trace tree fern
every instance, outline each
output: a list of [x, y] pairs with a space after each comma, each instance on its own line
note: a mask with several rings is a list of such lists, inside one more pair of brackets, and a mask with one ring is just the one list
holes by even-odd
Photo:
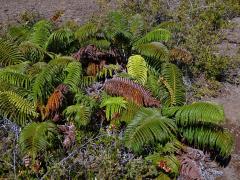
[[110, 48], [111, 42], [105, 39], [100, 39], [92, 38], [90, 39], [85, 42], [84, 43], [83, 45], [85, 46], [93, 44], [94, 45], [99, 49], [104, 50], [108, 50]]
[[181, 26], [179, 22], [173, 21], [165, 21], [153, 28], [154, 29], [160, 29], [158, 28], [162, 29], [165, 29], [171, 32], [175, 32], [180, 30], [181, 28]]
[[7, 41], [5, 41], [0, 38], [0, 66], [6, 66], [20, 63], [25, 60], [24, 59], [23, 55], [19, 52], [18, 48], [13, 44]]
[[148, 160], [152, 161], [153, 164], [157, 166], [165, 173], [170, 175], [171, 174], [175, 177], [177, 177], [179, 174], [180, 167], [180, 163], [176, 156], [173, 154], [163, 156], [158, 153], [154, 153], [146, 157], [146, 160]]
[[163, 145], [159, 144], [158, 145], [156, 149], [157, 152], [162, 155], [166, 155], [179, 153], [182, 149], [183, 151], [185, 147], [179, 140], [175, 139], [174, 140], [167, 143]]
[[143, 17], [139, 14], [137, 14], [133, 16], [130, 16], [129, 21], [128, 19], [129, 25], [129, 30], [133, 36], [134, 38], [138, 38], [143, 34], [145, 26], [145, 22]]
[[30, 32], [30, 28], [29, 28], [25, 26], [12, 26], [14, 27], [10, 27], [8, 30], [7, 34], [7, 38], [11, 40], [9, 41], [15, 42], [13, 43], [20, 44], [22, 42], [27, 40], [29, 36]]
[[68, 106], [64, 111], [65, 116], [69, 119], [74, 121], [78, 126], [79, 127], [83, 125], [84, 126], [88, 124], [89, 122], [91, 113], [90, 108], [82, 104], [76, 104], [74, 105]]
[[179, 108], [176, 113], [175, 116], [177, 124], [178, 124], [182, 126], [191, 125], [199, 123], [210, 123], [218, 125], [223, 122], [224, 122], [224, 110], [222, 106], [213, 103], [201, 102], [197, 102], [190, 105], [185, 105]]
[[64, 77], [62, 74], [65, 67], [64, 65], [60, 64], [56, 65], [49, 65], [39, 74], [37, 76], [34, 82], [33, 83], [32, 91], [33, 93], [33, 97], [35, 101], [39, 101], [42, 102], [50, 95], [54, 88], [54, 84], [55, 85], [63, 81]]
[[158, 142], [163, 143], [163, 144], [173, 139], [176, 132], [177, 128], [173, 120], [163, 117], [158, 109], [152, 109], [146, 108], [138, 112], [130, 124], [127, 126], [125, 134], [125, 145], [135, 151], [139, 151], [142, 150], [144, 145], [147, 145], [151, 143]]
[[33, 64], [29, 67], [27, 68], [26, 73], [29, 77], [30, 75], [31, 80], [32, 79], [40, 73], [41, 73], [43, 69], [44, 69], [49, 65], [45, 62], [38, 62], [34, 64]]
[[163, 101], [166, 106], [179, 106], [184, 104], [185, 102], [185, 91], [184, 86], [182, 80], [182, 75], [180, 71], [175, 64], [166, 63], [162, 65], [161, 73], [160, 77], [160, 81], [167, 90], [168, 93], [167, 96], [163, 97]]
[[157, 42], [150, 42], [152, 43], [141, 44], [137, 46], [134, 46], [133, 49], [137, 51], [139, 53], [145, 58], [148, 63], [148, 64], [157, 69], [160, 69], [162, 63], [168, 61], [169, 57], [169, 53], [167, 48], [161, 43]]
[[131, 56], [128, 60], [127, 68], [128, 74], [129, 74], [134, 77], [137, 81], [138, 82], [143, 85], [146, 83], [147, 79], [147, 74], [148, 70], [147, 65], [144, 59], [144, 58], [139, 55], [133, 55], [135, 56]]
[[212, 128], [199, 127], [195, 128], [194, 127], [190, 127], [188, 128], [184, 128], [180, 130], [182, 130], [182, 134], [184, 138], [189, 144], [193, 145], [198, 148], [208, 150], [212, 150], [218, 154], [223, 157], [228, 157], [232, 152], [234, 145], [233, 138], [232, 136], [228, 131], [224, 130], [218, 130], [220, 129], [215, 130]]
[[79, 41], [81, 43], [88, 39], [92, 37], [96, 37], [95, 36], [98, 31], [98, 27], [93, 23], [89, 23], [85, 24], [78, 29], [75, 33], [75, 36]]
[[136, 83], [128, 79], [116, 77], [112, 79], [106, 81], [104, 85], [104, 88], [107, 93], [111, 95], [122, 96], [126, 98], [127, 100], [135, 103], [140, 106], [147, 106], [154, 107], [152, 106], [158, 107], [160, 106], [160, 102], [152, 96], [151, 92], [149, 91], [139, 84]]
[[31, 82], [29, 78], [25, 75], [20, 73], [15, 72], [11, 72], [4, 70], [6, 71], [0, 71], [0, 77], [1, 77], [0, 81], [13, 85], [27, 89], [29, 89]]
[[28, 41], [24, 41], [26, 42], [22, 42], [19, 46], [19, 49], [22, 54], [23, 54], [24, 58], [34, 63], [38, 62], [39, 61], [43, 61], [45, 56], [46, 52], [43, 48], [36, 44]]
[[64, 52], [64, 49], [65, 51], [67, 47], [68, 48], [75, 39], [74, 40], [74, 35], [72, 31], [69, 29], [63, 28], [65, 29], [60, 29], [52, 33], [49, 38], [47, 42], [47, 50], [51, 52], [57, 53]]
[[112, 40], [114, 44], [124, 44], [129, 42], [132, 35], [131, 34], [128, 29], [129, 27], [127, 19], [124, 16], [121, 12], [116, 11], [114, 12], [110, 12], [108, 15], [108, 25], [106, 29], [105, 27], [105, 34], [108, 39]]
[[152, 93], [154, 97], [157, 97], [155, 98], [160, 99], [162, 95], [159, 81], [159, 73], [156, 72], [156, 73], [151, 70], [149, 70], [148, 73], [147, 81], [145, 85]]
[[94, 97], [89, 96], [84, 93], [80, 91], [81, 92], [79, 92], [75, 95], [74, 100], [77, 104], [81, 104], [85, 106], [90, 108], [92, 111], [97, 105], [96, 99], [92, 98]]
[[49, 96], [45, 110], [45, 114], [44, 117], [41, 117], [44, 119], [50, 116], [51, 117], [52, 115], [52, 118], [55, 114], [59, 113], [59, 110], [62, 106], [65, 95], [69, 92], [69, 90], [68, 86], [64, 84], [61, 84], [56, 87], [58, 88], [55, 88], [54, 92]]
[[137, 112], [142, 108], [140, 107], [134, 103], [132, 102], [128, 102], [126, 106], [126, 110], [125, 108], [121, 114], [121, 118], [120, 120], [127, 123], [128, 124], [132, 121]]
[[5, 81], [1, 81], [0, 79], [0, 92], [11, 91], [18, 94], [19, 95], [24, 98], [29, 98], [30, 101], [31, 98], [31, 89], [26, 89], [26, 88], [13, 85], [14, 84], [6, 83]]
[[139, 46], [137, 45], [153, 42], [159, 42], [166, 41], [170, 40], [171, 36], [171, 34], [168, 30], [159, 28], [159, 29], [154, 30], [148, 33], [143, 37], [138, 40], [134, 43], [134, 46]]
[[126, 110], [127, 105], [127, 101], [125, 101], [123, 97], [110, 97], [108, 96], [104, 98], [103, 99], [100, 106], [101, 108], [105, 107], [106, 109], [106, 116], [107, 120], [111, 120], [116, 114], [120, 114], [125, 108]]
[[85, 88], [91, 85], [95, 82], [96, 82], [97, 78], [94, 76], [82, 76], [81, 79], [80, 87], [83, 88]]
[[35, 110], [35, 108], [34, 104], [26, 99], [25, 99], [16, 93], [11, 91], [3, 91], [5, 92], [0, 92], [0, 111], [2, 115], [11, 119], [21, 125], [23, 125], [27, 123], [29, 121], [33, 119], [31, 118], [35, 118], [39, 115], [38, 114]]
[[45, 48], [46, 46], [47, 41], [49, 37], [51, 34], [52, 25], [50, 24], [51, 23], [45, 20], [40, 20], [42, 21], [38, 21], [33, 27], [33, 31], [31, 35], [30, 34], [30, 39], [29, 39], [31, 42], [36, 44], [40, 46], [41, 47]]
[[18, 64], [12, 65], [7, 66], [0, 70], [1, 72], [1, 70], [5, 70], [9, 72], [13, 72], [23, 74], [25, 74], [27, 70], [30, 66], [31, 61], [30, 63], [30, 61], [25, 61], [23, 62]]
[[50, 61], [49, 62], [48, 64], [51, 65], [59, 65], [66, 66], [71, 62], [77, 61], [72, 57], [70, 56], [58, 56], [56, 57]]
[[39, 123], [34, 122], [32, 123], [31, 123], [25, 127], [23, 129], [21, 132], [19, 142], [21, 150], [24, 155], [30, 155], [34, 160], [38, 153], [43, 152], [48, 149], [51, 145], [50, 146], [51, 138], [52, 140], [57, 133], [56, 127], [53, 123], [49, 122], [45, 122]]
[[120, 65], [116, 64], [117, 65], [113, 64], [108, 64], [110, 65], [106, 65], [103, 67], [102, 68], [97, 74], [96, 76], [99, 78], [102, 78], [113, 77], [113, 76], [116, 72], [120, 71], [121, 67]]
[[81, 63], [77, 62], [73, 62], [69, 63], [65, 69], [65, 70], [67, 73], [67, 75], [65, 79], [64, 78], [64, 83], [68, 85], [70, 88], [70, 89], [74, 91], [78, 86], [81, 83], [82, 69]]

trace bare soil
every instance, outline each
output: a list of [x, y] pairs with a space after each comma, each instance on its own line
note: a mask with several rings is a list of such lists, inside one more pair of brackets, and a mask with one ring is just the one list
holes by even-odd
[[223, 169], [224, 175], [223, 176], [218, 178], [218, 179], [225, 180], [239, 180], [240, 178], [240, 86], [231, 85], [229, 84], [225, 84], [224, 91], [225, 93], [221, 94], [221, 96], [214, 98], [206, 99], [206, 100], [218, 103], [222, 105], [223, 105], [225, 111], [226, 119], [226, 123], [224, 126], [231, 131], [235, 139], [235, 147], [230, 164], [225, 168]]
[[63, 20], [74, 20], [79, 23], [83, 23], [87, 21], [91, 16], [99, 10], [96, 0], [1, 0], [0, 3], [0, 25], [5, 23], [6, 22], [15, 22], [18, 18], [20, 13], [24, 12], [25, 11], [34, 11], [39, 12], [41, 16], [48, 18], [52, 17], [56, 11], [61, 10], [65, 11], [64, 12]]

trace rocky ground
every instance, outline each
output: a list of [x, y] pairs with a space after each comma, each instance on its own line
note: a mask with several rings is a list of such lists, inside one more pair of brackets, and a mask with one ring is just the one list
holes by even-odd
[[18, 19], [20, 13], [24, 12], [25, 11], [33, 11], [38, 12], [43, 16], [49, 18], [53, 16], [55, 12], [59, 10], [63, 10], [64, 12], [63, 20], [74, 20], [77, 22], [82, 23], [88, 20], [93, 14], [97, 12], [99, 8], [97, 4], [96, 0], [1, 0], [0, 3], [0, 25], [2, 24], [1, 23], [17, 21], [15, 20]]
[[235, 140], [235, 147], [230, 164], [225, 168], [223, 170], [222, 168], [224, 175], [218, 179], [225, 180], [238, 180], [240, 175], [240, 86], [231, 85], [229, 84], [225, 84], [224, 87], [225, 92], [220, 96], [219, 97], [207, 99], [207, 100], [211, 101], [216, 102], [223, 105], [224, 107], [227, 122], [225, 126], [227, 128], [233, 133]]
[[[230, 129], [233, 134], [235, 138], [235, 149], [229, 166], [224, 169], [224, 176], [218, 179], [229, 180], [236, 180], [240, 179], [240, 86], [236, 85], [224, 84], [223, 93], [219, 97], [207, 99], [209, 100], [223, 105], [224, 106], [227, 122], [225, 126]], [[230, 57], [235, 59], [236, 61], [240, 61], [240, 54], [239, 56], [240, 50], [240, 16], [231, 20], [231, 27], [227, 29], [223, 30], [223, 35], [224, 39], [222, 43], [217, 46], [221, 55], [226, 55]], [[239, 77], [240, 73], [239, 67], [231, 76]], [[236, 83], [239, 84], [239, 80], [236, 79]]]
[[[60, 10], [64, 11], [63, 21], [68, 20], [74, 20], [79, 23], [84, 23], [95, 14], [100, 10], [95, 0], [20, 0], [1, 0], [0, 5], [0, 26], [6, 22], [10, 23], [12, 22], [16, 22], [16, 19], [19, 19], [19, 14], [27, 10], [32, 11], [39, 12], [41, 16], [49, 18], [53, 16], [56, 11]], [[229, 180], [235, 180], [239, 179], [240, 175], [240, 86], [225, 84], [224, 87], [224, 93], [218, 97], [205, 99], [207, 100], [216, 102], [221, 104], [224, 106], [227, 120], [226, 127], [230, 129], [233, 133], [235, 137], [236, 147], [234, 151], [230, 165], [223, 170], [224, 175], [218, 179]], [[239, 59], [240, 45], [240, 17], [232, 19], [232, 27], [227, 29], [223, 30], [223, 41], [221, 44], [217, 45], [219, 54], [222, 55], [227, 55], [231, 57]], [[240, 71], [239, 70], [234, 76], [240, 75]]]

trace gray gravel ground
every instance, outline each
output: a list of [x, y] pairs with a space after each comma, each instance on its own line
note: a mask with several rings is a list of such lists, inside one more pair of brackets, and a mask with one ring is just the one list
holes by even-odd
[[58, 10], [63, 10], [64, 12], [63, 20], [74, 20], [80, 23], [86, 22], [92, 15], [98, 11], [98, 6], [96, 2], [96, 0], [0, 0], [0, 24], [4, 24], [6, 22], [13, 22], [17, 20], [15, 19], [18, 19], [19, 14], [27, 10], [40, 12], [39, 13], [43, 16], [49, 18]]

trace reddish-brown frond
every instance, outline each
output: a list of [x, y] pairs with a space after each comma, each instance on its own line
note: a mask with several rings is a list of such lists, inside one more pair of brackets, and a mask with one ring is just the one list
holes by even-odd
[[97, 74], [101, 69], [100, 70], [100, 65], [94, 63], [90, 63], [87, 68], [87, 72], [86, 72], [88, 76], [96, 76]]
[[99, 49], [94, 45], [89, 45], [85, 47], [82, 47], [78, 52], [73, 55], [77, 60], [80, 60], [83, 65], [83, 66], [87, 67], [89, 63], [101, 64], [99, 63], [104, 60], [109, 64], [114, 64], [118, 62], [119, 64], [122, 59], [121, 53], [120, 53], [118, 49], [114, 48], [104, 51]]
[[46, 113], [45, 115], [46, 117], [57, 112], [60, 107], [61, 107], [64, 96], [68, 91], [68, 89], [67, 85], [61, 84], [54, 90], [54, 92], [52, 94], [48, 99], [48, 101], [46, 107]]
[[170, 52], [170, 56], [173, 61], [178, 61], [185, 64], [189, 64], [192, 63], [193, 58], [190, 52], [185, 49], [179, 48], [173, 48]]
[[155, 107], [159, 107], [160, 105], [160, 101], [159, 101], [153, 97], [152, 96], [151, 92], [147, 90], [142, 86], [128, 79], [116, 77], [116, 78], [111, 79], [106, 81], [104, 85], [104, 88], [107, 93], [113, 95], [122, 96], [126, 98], [126, 99], [135, 103], [140, 106]]

